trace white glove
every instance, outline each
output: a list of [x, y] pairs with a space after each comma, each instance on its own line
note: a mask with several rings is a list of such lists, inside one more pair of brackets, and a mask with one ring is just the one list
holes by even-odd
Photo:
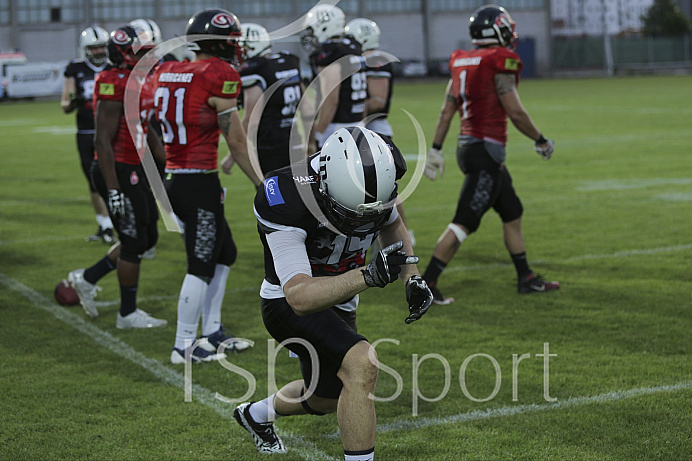
[[554, 152], [554, 141], [545, 138], [541, 135], [535, 144], [534, 148], [536, 152], [545, 160], [549, 160], [552, 156]]
[[441, 178], [444, 172], [444, 159], [443, 152], [438, 149], [432, 148], [428, 151], [427, 155], [424, 169], [424, 173], [426, 177], [433, 181], [436, 180], [438, 171]]

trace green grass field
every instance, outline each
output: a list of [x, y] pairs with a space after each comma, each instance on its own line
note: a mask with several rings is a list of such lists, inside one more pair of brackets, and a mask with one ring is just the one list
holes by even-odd
[[[396, 399], [378, 403], [377, 460], [683, 460], [692, 457], [692, 159], [692, 76], [523, 81], [519, 87], [523, 102], [545, 135], [556, 141], [556, 152], [551, 162], [540, 161], [530, 141], [511, 128], [507, 163], [525, 208], [524, 231], [532, 268], [562, 286], [558, 293], [517, 296], [513, 269], [503, 244], [499, 218], [488, 213], [478, 233], [468, 239], [439, 281], [444, 293], [457, 299], [451, 306], [434, 306], [421, 321], [405, 326], [406, 304], [401, 283], [362, 294], [358, 330], [375, 343], [383, 365], [376, 395]], [[77, 158], [72, 117], [61, 114], [57, 101], [0, 104], [0, 389], [0, 459], [199, 459], [262, 460], [249, 437], [230, 417], [234, 406], [214, 397], [240, 398], [249, 391], [246, 378], [215, 363], [191, 368], [192, 402], [186, 402], [184, 370], [168, 363], [175, 332], [177, 295], [186, 269], [181, 237], [161, 227], [156, 260], [143, 262], [139, 294], [141, 308], [169, 321], [169, 327], [155, 331], [119, 331], [114, 326], [120, 298], [114, 273], [102, 281], [98, 319], [89, 321], [79, 306], [64, 308], [54, 303], [52, 289], [70, 270], [91, 265], [107, 251], [105, 245], [83, 241], [96, 228]], [[255, 229], [250, 182], [237, 170], [223, 180], [228, 189], [227, 216], [239, 249], [239, 258], [230, 273], [223, 318], [232, 333], [255, 341], [254, 348], [228, 360], [252, 374], [257, 383], [247, 399], [265, 398], [272, 377], [279, 386], [299, 376], [298, 363], [279, 351], [273, 376], [268, 373], [268, 354], [274, 347], [261, 321], [258, 292], [263, 275], [261, 246]], [[433, 183], [424, 178], [404, 205], [424, 270], [437, 239], [453, 215], [462, 178], [454, 157], [456, 119], [445, 146], [447, 166], [444, 178]], [[430, 141], [444, 93], [444, 82], [397, 84], [392, 118], [397, 142], [407, 155], [418, 151], [415, 130], [402, 108], [412, 113]], [[335, 416], [283, 418], [276, 423], [289, 450], [284, 460], [341, 459], [342, 451]]]

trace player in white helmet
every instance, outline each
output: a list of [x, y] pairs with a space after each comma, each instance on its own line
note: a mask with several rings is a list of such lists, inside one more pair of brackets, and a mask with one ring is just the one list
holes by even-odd
[[91, 166], [94, 158], [94, 117], [92, 97], [94, 89], [94, 80], [100, 72], [109, 68], [107, 49], [109, 35], [106, 30], [98, 26], [89, 26], [82, 31], [79, 38], [79, 58], [71, 61], [63, 72], [65, 77], [61, 99], [61, 107], [66, 114], [76, 111], [77, 135], [77, 145], [80, 156], [81, 167], [88, 183], [92, 205], [98, 226], [97, 232], [93, 236], [87, 237], [87, 241], [101, 240], [106, 244], [111, 244], [115, 242], [112, 223], [105, 203], [93, 186], [90, 179]]

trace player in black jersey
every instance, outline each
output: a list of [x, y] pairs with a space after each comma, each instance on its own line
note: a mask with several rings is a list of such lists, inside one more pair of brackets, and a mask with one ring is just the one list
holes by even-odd
[[[390, 111], [393, 89], [393, 56], [379, 51], [381, 31], [379, 27], [374, 21], [364, 18], [356, 18], [348, 23], [345, 27], [345, 34], [352, 37], [361, 44], [363, 55], [366, 61], [367, 90], [368, 94], [365, 107], [365, 122], [368, 129], [393, 138], [393, 129], [387, 118]], [[397, 209], [404, 223], [408, 228], [408, 224], [402, 203], [397, 205]], [[412, 245], [415, 246], [415, 242], [413, 230], [409, 229]]]
[[[317, 5], [307, 13], [304, 23], [306, 33], [301, 39], [306, 50], [309, 54], [313, 73], [320, 82], [318, 89], [320, 98], [323, 102], [311, 131], [319, 148], [325, 139], [339, 128], [361, 124], [364, 116], [367, 87], [365, 64], [360, 44], [351, 37], [344, 36], [345, 18], [343, 11], [337, 7], [329, 5]], [[332, 66], [335, 62], [339, 65]]]
[[61, 107], [65, 113], [70, 113], [76, 110], [77, 134], [77, 143], [82, 169], [88, 183], [93, 207], [99, 227], [96, 234], [87, 238], [87, 241], [101, 240], [106, 244], [114, 243], [113, 225], [110, 218], [104, 201], [96, 191], [90, 180], [91, 165], [94, 159], [94, 117], [92, 97], [94, 89], [94, 81], [98, 73], [109, 68], [107, 51], [106, 46], [109, 39], [109, 34], [104, 28], [93, 26], [82, 30], [80, 37], [80, 53], [83, 57], [70, 61], [64, 72], [65, 79], [61, 99]]
[[65, 80], [61, 100], [61, 107], [65, 113], [70, 113], [76, 110], [77, 132], [77, 143], [82, 169], [87, 179], [89, 186], [93, 205], [99, 227], [96, 234], [87, 238], [87, 241], [100, 240], [107, 244], [111, 244], [115, 241], [113, 234], [113, 225], [109, 217], [107, 207], [92, 185], [90, 179], [91, 164], [94, 158], [94, 120], [92, 99], [95, 78], [100, 72], [109, 68], [106, 46], [109, 36], [106, 30], [96, 25], [83, 30], [80, 35], [80, 58], [70, 62], [64, 72]]
[[[242, 23], [242, 29], [246, 54], [246, 62], [238, 69], [242, 81], [243, 127], [256, 148], [260, 167], [263, 174], [290, 164], [291, 159], [307, 151], [302, 141], [294, 146], [290, 146], [290, 136], [292, 124], [303, 92], [303, 86], [301, 78], [299, 58], [288, 51], [272, 52], [272, 44], [268, 32], [263, 26], [253, 23]], [[271, 95], [265, 100], [260, 114], [252, 115], [261, 97], [266, 92]], [[259, 115], [258, 122], [249, 123]]]
[[[280, 416], [332, 413], [336, 411], [346, 460], [372, 460], [376, 430], [374, 401], [368, 394], [375, 394], [378, 366], [375, 350], [356, 329], [356, 310], [360, 293], [371, 287], [384, 287], [400, 278], [405, 284], [409, 309], [406, 324], [419, 319], [428, 309], [432, 301], [432, 293], [419, 275], [406, 229], [393, 206], [397, 197], [397, 180], [405, 173], [405, 164], [397, 148], [376, 133], [361, 127], [339, 128], [326, 140], [321, 152], [272, 173], [257, 192], [254, 207], [265, 255], [265, 277], [260, 291], [263, 320], [269, 333], [299, 357], [303, 379], [289, 383], [278, 392], [259, 402], [242, 404], [233, 412], [237, 421], [252, 434], [259, 451], [266, 453], [283, 453], [286, 449], [273, 428], [273, 421]], [[365, 266], [365, 252], [378, 237], [384, 248], [370, 264]]]

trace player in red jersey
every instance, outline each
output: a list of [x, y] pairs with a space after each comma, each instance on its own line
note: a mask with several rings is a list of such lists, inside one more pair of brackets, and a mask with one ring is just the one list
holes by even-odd
[[[221, 323], [221, 310], [227, 278], [237, 252], [224, 212], [225, 192], [218, 177], [218, 144], [220, 131], [226, 139], [230, 152], [222, 163], [226, 169], [236, 162], [256, 186], [262, 182], [253, 170], [248, 156], [245, 135], [237, 111], [237, 100], [241, 87], [240, 76], [232, 64], [242, 62], [241, 31], [239, 21], [234, 14], [222, 9], [209, 9], [194, 15], [187, 24], [187, 36], [203, 34], [216, 37], [196, 41], [195, 59], [191, 62], [163, 62], [154, 74], [156, 115], [161, 123], [166, 152], [166, 186], [174, 212], [183, 223], [188, 265], [178, 304], [178, 319], [175, 343], [171, 356], [171, 363], [183, 364], [188, 356], [193, 362], [208, 362], [226, 357], [219, 350], [239, 351], [248, 348], [249, 343], [231, 338]], [[202, 316], [202, 337], [208, 341], [195, 342], [200, 316]]]
[[[136, 300], [142, 254], [155, 245], [158, 238], [157, 224], [158, 216], [156, 204], [143, 170], [137, 149], [146, 142], [145, 135], [146, 125], [142, 123], [137, 124], [137, 135], [135, 139], [131, 136], [124, 111], [126, 88], [132, 69], [145, 53], [153, 47], [150, 36], [141, 29], [127, 25], [113, 31], [108, 42], [109, 58], [114, 67], [99, 73], [95, 81], [94, 98], [96, 132], [95, 137], [96, 159], [93, 164], [91, 174], [94, 185], [107, 204], [120, 241], [105, 257], [86, 270], [80, 269], [70, 273], [68, 279], [79, 295], [81, 304], [90, 317], [99, 316], [93, 299], [98, 288], [96, 284], [98, 280], [117, 267], [121, 296], [121, 305], [115, 326], [122, 329], [164, 327], [168, 321], [154, 318], [137, 307]], [[142, 90], [139, 102], [144, 122], [153, 106], [151, 82], [141, 82]], [[162, 148], [152, 149], [162, 157]]]
[[546, 281], [532, 271], [528, 265], [521, 225], [523, 207], [512, 185], [512, 180], [505, 164], [508, 116], [518, 131], [535, 141], [535, 151], [547, 161], [553, 154], [553, 141], [544, 137], [522, 105], [517, 90], [522, 64], [520, 57], [514, 51], [517, 39], [514, 22], [505, 8], [494, 5], [485, 5], [474, 12], [470, 21], [470, 34], [473, 42], [478, 48], [472, 51], [458, 50], [451, 55], [449, 63], [451, 78], [447, 86], [445, 100], [435, 130], [433, 145], [426, 158], [425, 175], [434, 181], [439, 173], [441, 177], [444, 169], [442, 145], [454, 114], [458, 110], [461, 120], [461, 132], [458, 143], [457, 160], [465, 176], [455, 217], [438, 240], [432, 258], [423, 276], [433, 291], [436, 304], [449, 304], [454, 299], [443, 297], [437, 285], [438, 278], [467, 236], [478, 229], [482, 217], [491, 207], [498, 213], [503, 223], [504, 240], [517, 272], [519, 294], [558, 290], [559, 283]]

